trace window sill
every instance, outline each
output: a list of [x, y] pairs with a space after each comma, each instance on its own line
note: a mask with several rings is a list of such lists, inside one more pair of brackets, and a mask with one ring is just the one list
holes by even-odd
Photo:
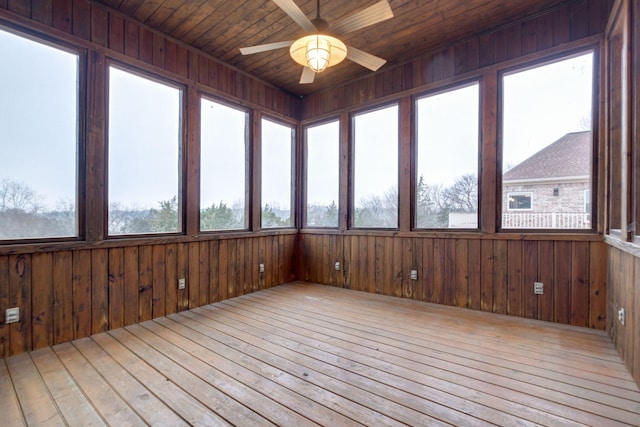
[[306, 228], [299, 231], [301, 235], [333, 235], [356, 236], [396, 237], [415, 238], [439, 238], [493, 240], [525, 240], [542, 241], [546, 240], [579, 241], [599, 242], [603, 241], [603, 236], [591, 230], [584, 232], [575, 232], [571, 230], [567, 232], [548, 232], [547, 230], [536, 232], [529, 230], [518, 232], [512, 230], [493, 233], [488, 233], [477, 230], [462, 229], [452, 230], [445, 229], [435, 230], [420, 230], [406, 231], [378, 229], [374, 230], [353, 229], [349, 230], [325, 229], [316, 229]]
[[11, 242], [6, 244], [0, 242], [0, 256], [6, 255], [45, 252], [53, 252], [69, 250], [106, 249], [110, 248], [179, 243], [188, 243], [221, 240], [251, 238], [297, 234], [298, 230], [290, 228], [282, 229], [263, 230], [258, 232], [246, 231], [223, 232], [217, 233], [207, 232], [196, 236], [176, 235], [167, 235], [136, 237], [126, 236], [128, 237], [108, 238], [104, 240], [92, 242], [77, 240], [28, 242], [22, 243]]
[[619, 236], [615, 235], [605, 235], [605, 243], [610, 246], [618, 249], [624, 252], [634, 256], [640, 259], [640, 238], [636, 237], [633, 242], [628, 242], [621, 240]]

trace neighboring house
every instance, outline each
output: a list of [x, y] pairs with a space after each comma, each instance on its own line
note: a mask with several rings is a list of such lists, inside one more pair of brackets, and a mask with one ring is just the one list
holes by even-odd
[[504, 173], [502, 201], [503, 205], [502, 228], [556, 228], [571, 229], [591, 227], [591, 184], [590, 180], [592, 151], [591, 131], [586, 131], [567, 134]]

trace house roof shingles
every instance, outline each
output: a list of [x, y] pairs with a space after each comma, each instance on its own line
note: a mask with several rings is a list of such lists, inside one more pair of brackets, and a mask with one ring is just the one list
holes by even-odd
[[569, 133], [544, 148], [503, 174], [503, 181], [509, 181], [531, 179], [554, 178], [566, 177], [587, 176], [591, 174], [591, 131]]

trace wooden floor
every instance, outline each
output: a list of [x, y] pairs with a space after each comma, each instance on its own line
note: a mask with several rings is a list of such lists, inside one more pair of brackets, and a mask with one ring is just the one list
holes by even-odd
[[334, 426], [363, 424], [373, 426], [414, 425], [544, 425], [548, 426], [583, 425], [595, 426], [640, 425], [640, 391], [604, 332], [446, 307], [323, 286], [293, 283], [87, 338], [0, 360], [0, 425], [168, 425], [286, 425], [293, 426], [318, 425]]

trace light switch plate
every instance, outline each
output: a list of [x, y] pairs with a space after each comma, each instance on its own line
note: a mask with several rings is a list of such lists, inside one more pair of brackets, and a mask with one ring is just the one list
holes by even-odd
[[20, 312], [19, 307], [13, 307], [15, 308], [10, 308], [6, 309], [5, 316], [5, 324], [15, 323], [19, 321], [20, 319]]
[[543, 282], [534, 282], [534, 294], [539, 295], [543, 295], [544, 293], [544, 286]]

